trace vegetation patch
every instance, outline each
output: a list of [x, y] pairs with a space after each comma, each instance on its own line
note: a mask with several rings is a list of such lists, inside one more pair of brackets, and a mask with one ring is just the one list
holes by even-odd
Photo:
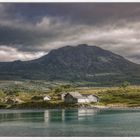
[[[50, 86], [52, 85], [47, 86], [40, 83], [39, 84], [44, 86], [46, 87], [41, 87], [40, 90], [35, 88], [29, 90], [22, 88], [18, 85], [14, 86], [15, 85], [11, 86], [11, 82], [10, 81], [10, 86], [8, 88], [4, 88], [8, 86], [5, 86], [6, 84], [1, 85], [0, 92], [0, 108], [51, 108], [66, 108], [77, 107], [81, 107], [98, 106], [96, 105], [103, 106], [119, 106], [136, 107], [140, 107], [140, 86], [131, 86], [129, 82], [126, 81], [115, 87], [79, 87], [69, 84], [61, 84]], [[82, 94], [93, 94], [99, 97], [99, 102], [97, 103], [83, 104], [67, 104], [63, 101], [61, 99], [61, 94], [62, 94], [71, 91], [77, 91]], [[48, 96], [52, 100], [48, 101], [43, 101], [43, 97]], [[45, 90], [48, 89], [47, 91]]]

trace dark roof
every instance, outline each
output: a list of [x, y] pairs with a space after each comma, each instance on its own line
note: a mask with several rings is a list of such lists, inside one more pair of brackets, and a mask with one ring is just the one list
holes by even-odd
[[83, 97], [79, 92], [68, 92], [66, 95], [68, 94], [75, 98], [80, 99], [85, 99], [84, 95]]

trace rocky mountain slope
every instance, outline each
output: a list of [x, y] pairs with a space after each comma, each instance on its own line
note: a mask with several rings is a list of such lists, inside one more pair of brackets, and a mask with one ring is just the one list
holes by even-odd
[[84, 44], [80, 44], [82, 45], [74, 46], [67, 46], [54, 50], [51, 51], [46, 55], [38, 59], [37, 59], [30, 61], [23, 61], [5, 62], [1, 62], [0, 65], [0, 79], [5, 80], [16, 80], [23, 79], [42, 80], [46, 80], [50, 81], [54, 80], [71, 81], [71, 82], [78, 81], [88, 81], [97, 83], [108, 84], [112, 84], [127, 80], [135, 84], [136, 83], [140, 83], [140, 65], [131, 62], [121, 56], [95, 46], [91, 46]]

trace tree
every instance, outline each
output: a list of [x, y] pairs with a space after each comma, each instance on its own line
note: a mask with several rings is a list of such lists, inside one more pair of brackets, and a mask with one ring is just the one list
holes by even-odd
[[130, 84], [130, 82], [126, 81], [124, 81], [120, 86], [120, 88], [123, 88], [125, 90]]

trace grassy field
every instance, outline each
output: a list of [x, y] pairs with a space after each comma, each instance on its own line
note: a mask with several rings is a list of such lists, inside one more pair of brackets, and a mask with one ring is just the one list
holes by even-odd
[[[61, 101], [60, 96], [63, 92], [72, 91], [77, 91], [81, 93], [82, 94], [94, 94], [98, 96], [99, 98], [99, 102], [91, 105], [95, 105], [101, 106], [118, 107], [140, 107], [140, 86], [136, 86], [118, 87], [78, 87], [64, 84], [64, 83], [52, 85], [50, 86], [49, 82], [44, 83], [36, 81], [36, 82], [30, 81], [32, 82], [27, 82], [23, 84], [23, 82], [14, 82], [14, 84], [11, 82], [7, 83], [5, 82], [1, 82], [0, 85], [0, 108], [12, 108], [10, 107], [19, 108], [50, 108], [54, 108], [58, 107], [62, 108], [67, 107], [77, 107], [77, 105], [68, 105]], [[43, 100], [32, 100], [33, 95], [34, 96], [40, 96], [45, 97], [43, 96], [48, 95], [51, 99], [52, 100], [48, 102], [44, 102]], [[22, 103], [7, 103], [5, 100], [8, 98], [13, 99], [17, 99], [22, 101]]]
[[83, 94], [93, 94], [97, 95], [100, 99], [99, 105], [112, 106], [123, 106], [132, 107], [136, 107], [140, 106], [140, 86], [130, 86], [126, 88], [125, 89], [117, 87], [110, 87], [96, 88], [80, 89], [78, 91]]

